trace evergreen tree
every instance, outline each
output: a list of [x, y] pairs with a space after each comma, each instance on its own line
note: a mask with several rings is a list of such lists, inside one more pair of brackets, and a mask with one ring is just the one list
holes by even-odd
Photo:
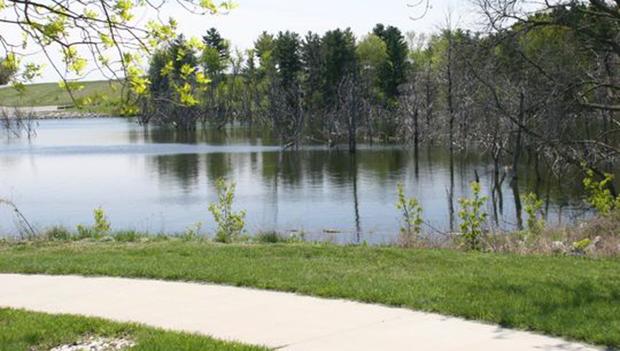
[[322, 98], [323, 76], [322, 72], [324, 63], [321, 53], [322, 47], [321, 37], [315, 33], [309, 32], [302, 43], [301, 50], [301, 58], [303, 66], [303, 87], [305, 95], [305, 104], [308, 109], [315, 111], [319, 109], [322, 103]]
[[203, 41], [206, 46], [203, 52], [202, 60], [206, 71], [214, 82], [216, 83], [220, 81], [224, 72], [228, 67], [230, 60], [230, 50], [228, 41], [222, 38], [220, 34], [216, 28], [210, 28], [205, 36], [203, 36]]
[[256, 55], [260, 61], [259, 71], [262, 77], [263, 76], [274, 69], [275, 65], [272, 56], [274, 48], [274, 36], [264, 31], [260, 35], [257, 39], [254, 44], [254, 50]]
[[398, 89], [400, 85], [406, 82], [409, 67], [408, 56], [408, 47], [405, 38], [398, 28], [391, 26], [386, 27], [382, 24], [379, 24], [374, 28], [373, 33], [382, 39], [386, 44], [388, 59], [383, 66], [380, 73], [380, 79], [385, 97], [390, 100], [396, 99], [399, 94]]
[[295, 87], [299, 82], [302, 65], [300, 54], [300, 39], [298, 34], [293, 32], [288, 31], [279, 33], [274, 45], [273, 58], [278, 69], [278, 77], [282, 86], [287, 89]]
[[324, 100], [327, 105], [332, 105], [336, 102], [337, 90], [340, 83], [347, 77], [356, 73], [357, 66], [356, 55], [355, 38], [350, 29], [343, 30], [338, 29], [325, 33], [322, 42], [323, 69], [324, 83], [323, 88]]

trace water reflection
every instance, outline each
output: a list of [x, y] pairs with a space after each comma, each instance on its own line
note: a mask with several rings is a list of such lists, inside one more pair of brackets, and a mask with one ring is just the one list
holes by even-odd
[[[0, 151], [0, 194], [11, 197], [38, 226], [61, 225], [71, 226], [89, 222], [92, 209], [99, 206], [105, 207], [115, 228], [131, 228], [153, 232], [179, 232], [201, 220], [206, 230], [214, 229], [206, 207], [215, 199], [214, 181], [221, 176], [237, 182], [237, 206], [247, 210], [248, 231], [275, 230], [283, 232], [303, 230], [310, 237], [345, 242], [387, 242], [395, 240], [398, 233], [398, 215], [395, 205], [397, 183], [403, 182], [408, 195], [419, 198], [424, 208], [424, 218], [434, 229], [425, 228], [429, 232], [454, 230], [457, 225], [458, 198], [469, 194], [469, 183], [478, 177], [490, 199], [487, 210], [497, 226], [514, 228], [522, 225], [517, 194], [521, 191], [536, 191], [543, 198], [550, 222], [571, 220], [582, 213], [575, 208], [581, 203], [577, 178], [556, 181], [547, 169], [532, 158], [523, 159], [517, 175], [475, 152], [461, 153], [421, 145], [419, 150], [402, 146], [360, 146], [359, 152], [352, 155], [345, 148], [328, 150], [321, 146], [309, 146], [297, 151], [282, 151], [265, 131], [258, 132], [239, 127], [189, 133], [141, 126], [124, 119], [42, 121], [39, 136], [30, 143], [19, 141], [7, 142]], [[10, 214], [0, 209], [0, 230], [7, 233], [14, 229]]]

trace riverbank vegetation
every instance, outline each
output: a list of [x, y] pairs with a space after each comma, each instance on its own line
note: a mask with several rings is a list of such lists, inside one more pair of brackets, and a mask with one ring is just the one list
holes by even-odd
[[294, 292], [324, 297], [342, 298], [411, 308], [495, 323], [507, 327], [531, 330], [596, 344], [620, 347], [620, 306], [616, 302], [620, 294], [620, 262], [617, 258], [611, 259], [574, 256], [548, 256], [484, 253], [437, 249], [407, 249], [396, 247], [342, 246], [328, 244], [300, 243], [256, 244], [252, 243], [220, 244], [203, 241], [161, 239], [144, 242], [45, 241], [14, 244], [0, 244], [0, 272], [59, 274], [77, 274], [91, 276], [111, 276], [206, 282]]
[[89, 344], [96, 344], [98, 349], [113, 349], [102, 346], [104, 341], [114, 341], [132, 344], [131, 350], [218, 350], [222, 351], [267, 350], [266, 348], [247, 346], [236, 343], [219, 341], [203, 336], [165, 331], [134, 324], [115, 323], [99, 319], [64, 315], [55, 315], [0, 308], [0, 349], [4, 351], [47, 351], [64, 345]]

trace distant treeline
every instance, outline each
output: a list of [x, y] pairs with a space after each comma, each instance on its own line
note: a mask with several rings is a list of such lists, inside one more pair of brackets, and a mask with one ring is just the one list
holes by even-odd
[[571, 1], [549, 7], [535, 14], [519, 15], [499, 6], [506, 1], [480, 0], [480, 5], [488, 17], [489, 30], [480, 33], [449, 27], [431, 35], [403, 33], [397, 28], [380, 24], [364, 37], [356, 38], [350, 29], [329, 31], [322, 35], [310, 32], [303, 36], [289, 31], [276, 34], [262, 33], [248, 51], [231, 50], [230, 45], [214, 28], [208, 30], [200, 43], [180, 37], [153, 54], [149, 69], [150, 95], [141, 103], [143, 120], [189, 130], [206, 123], [218, 126], [234, 121], [271, 129], [284, 146], [295, 147], [304, 143], [348, 144], [350, 151], [355, 152], [357, 142], [409, 141], [416, 147], [423, 142], [447, 145], [452, 152], [472, 146], [489, 153], [497, 163], [517, 168], [520, 159], [526, 157], [534, 162], [546, 162], [559, 172], [567, 165], [593, 168], [599, 174], [611, 169], [620, 149], [617, 136], [620, 124], [616, 114], [620, 109], [619, 95], [620, 15], [617, 3], [594, 1], [587, 3]]

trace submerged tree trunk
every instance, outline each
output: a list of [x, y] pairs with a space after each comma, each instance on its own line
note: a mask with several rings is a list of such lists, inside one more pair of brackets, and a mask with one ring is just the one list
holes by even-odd
[[518, 179], [519, 165], [522, 148], [522, 126], [525, 120], [525, 111], [524, 109], [525, 97], [523, 92], [520, 93], [519, 108], [519, 114], [518, 118], [519, 124], [517, 127], [517, 131], [515, 139], [515, 144], [513, 152], [513, 158], [511, 187], [512, 187], [514, 196], [517, 225], [519, 230], [523, 230], [522, 206], [519, 189]]

